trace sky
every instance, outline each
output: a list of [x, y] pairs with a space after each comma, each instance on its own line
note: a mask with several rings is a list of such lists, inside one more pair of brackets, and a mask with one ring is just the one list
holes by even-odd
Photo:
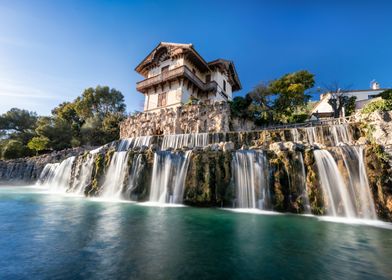
[[73, 101], [85, 88], [106, 85], [115, 88], [124, 94], [128, 112], [142, 109], [143, 95], [135, 90], [136, 82], [143, 79], [133, 68], [160, 42], [193, 43], [195, 48], [207, 61], [222, 58], [234, 61], [243, 88], [237, 95], [244, 95], [260, 82], [275, 79], [287, 73], [305, 69], [315, 74], [316, 87], [322, 87], [337, 82], [344, 88], [359, 89], [369, 88], [370, 81], [375, 79], [384, 87], [392, 87], [392, 23], [391, 19], [392, 1], [333, 1], [311, 0], [239, 1], [100, 1], [0, 0], [0, 114], [14, 107], [35, 111], [40, 115], [48, 115], [55, 106], [64, 101]]

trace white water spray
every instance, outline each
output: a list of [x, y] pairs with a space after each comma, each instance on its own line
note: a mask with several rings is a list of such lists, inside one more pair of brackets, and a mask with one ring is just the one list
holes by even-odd
[[166, 151], [155, 152], [154, 159], [150, 197], [150, 202], [169, 203], [179, 204], [183, 202], [184, 187], [191, 151], [188, 151], [183, 154], [179, 153], [173, 153]]
[[236, 208], [258, 208], [264, 210], [268, 208], [269, 202], [268, 177], [268, 168], [266, 156], [262, 151], [245, 150], [235, 151], [232, 163], [233, 172], [236, 191], [236, 201], [237, 199]]

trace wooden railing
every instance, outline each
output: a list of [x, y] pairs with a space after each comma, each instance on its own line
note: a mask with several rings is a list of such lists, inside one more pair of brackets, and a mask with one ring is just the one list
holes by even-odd
[[137, 83], [137, 90], [142, 92], [146, 89], [159, 84], [163, 82], [169, 81], [181, 77], [185, 77], [203, 91], [212, 91], [216, 90], [218, 85], [215, 81], [210, 81], [212, 82], [205, 83], [191, 71], [188, 67], [184, 65], [171, 70], [166, 71], [160, 74], [150, 78], [144, 80]]

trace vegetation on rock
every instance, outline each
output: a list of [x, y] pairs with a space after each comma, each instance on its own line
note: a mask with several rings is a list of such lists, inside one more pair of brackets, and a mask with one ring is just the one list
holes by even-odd
[[392, 100], [390, 100], [380, 99], [382, 100], [378, 100], [371, 102], [365, 106], [362, 110], [362, 113], [366, 114], [371, 113], [377, 111], [388, 111], [392, 110]]

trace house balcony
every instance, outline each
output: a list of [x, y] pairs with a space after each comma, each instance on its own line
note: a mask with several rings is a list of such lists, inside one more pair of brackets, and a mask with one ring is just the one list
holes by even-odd
[[184, 65], [171, 70], [166, 71], [160, 74], [142, 81], [138, 82], [136, 87], [139, 92], [145, 93], [148, 89], [152, 87], [157, 86], [163, 83], [173, 81], [178, 79], [185, 78], [191, 82], [202, 91], [206, 92], [215, 91], [217, 90], [218, 86], [216, 82], [212, 81], [205, 83], [192, 72], [188, 67]]

